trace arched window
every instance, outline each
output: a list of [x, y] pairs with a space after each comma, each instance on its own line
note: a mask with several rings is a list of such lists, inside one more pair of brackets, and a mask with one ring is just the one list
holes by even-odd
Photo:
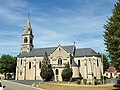
[[80, 67], [81, 66], [80, 61], [79, 59], [78, 61], [78, 66]]
[[27, 43], [28, 41], [27, 37], [24, 38], [24, 43]]
[[60, 57], [58, 60], [58, 65], [62, 65], [62, 59]]
[[22, 71], [20, 71], [20, 75], [22, 75]]
[[30, 38], [30, 44], [32, 44], [32, 38]]
[[31, 62], [29, 62], [29, 69], [31, 69]]
[[21, 66], [22, 64], [22, 58], [21, 60]]
[[99, 60], [97, 58], [97, 66], [99, 66]]
[[39, 62], [39, 68], [41, 68], [41, 62]]
[[58, 75], [59, 74], [59, 70], [57, 68], [56, 70], [56, 75]]

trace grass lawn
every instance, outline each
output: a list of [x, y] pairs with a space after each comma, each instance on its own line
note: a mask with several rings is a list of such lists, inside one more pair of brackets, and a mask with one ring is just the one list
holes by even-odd
[[69, 84], [71, 85], [67, 84], [69, 85], [55, 84], [39, 84], [39, 86], [37, 86], [46, 90], [112, 90], [113, 86], [111, 85], [102, 85], [104, 86], [100, 85], [96, 85], [98, 86], [92, 85], [85, 85], [87, 86], [83, 85], [73, 85]]

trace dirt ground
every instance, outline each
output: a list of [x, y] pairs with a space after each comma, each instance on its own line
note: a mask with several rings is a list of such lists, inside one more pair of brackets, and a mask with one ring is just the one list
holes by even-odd
[[37, 85], [37, 87], [42, 88], [46, 90], [112, 90], [113, 86], [113, 84], [109, 84], [99, 85], [84, 85], [70, 84], [61, 84], [57, 83], [59, 84], [41, 84]]

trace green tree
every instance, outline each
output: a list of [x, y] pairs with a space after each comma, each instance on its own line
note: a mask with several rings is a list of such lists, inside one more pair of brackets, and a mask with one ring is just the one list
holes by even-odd
[[4, 73], [5, 75], [5, 80], [6, 78], [6, 73], [14, 73], [14, 77], [15, 76], [15, 72], [16, 68], [17, 58], [10, 55], [2, 55], [0, 59], [0, 73]]
[[108, 60], [108, 57], [107, 56], [103, 54], [103, 70], [104, 72], [109, 68], [110, 64]]
[[104, 38], [105, 44], [107, 47], [107, 51], [108, 51], [110, 55], [110, 59], [111, 59], [113, 63], [114, 61], [114, 68], [115, 66], [117, 70], [120, 69], [120, 0], [118, 0], [114, 6], [114, 8], [112, 12], [112, 16], [109, 17], [106, 25], [104, 25], [105, 30], [104, 34]]
[[50, 81], [54, 75], [51, 64], [50, 65], [50, 61], [48, 57], [47, 52], [45, 52], [45, 55], [43, 61], [42, 60], [42, 65], [40, 74], [42, 78], [46, 81]]
[[72, 76], [73, 73], [71, 68], [70, 67], [69, 63], [68, 62], [62, 72], [62, 77], [63, 81], [69, 81]]

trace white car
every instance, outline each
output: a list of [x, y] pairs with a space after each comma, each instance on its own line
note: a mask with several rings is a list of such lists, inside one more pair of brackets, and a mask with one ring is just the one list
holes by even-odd
[[4, 90], [2, 89], [6, 87], [2, 85], [4, 84], [0, 81], [0, 90]]

